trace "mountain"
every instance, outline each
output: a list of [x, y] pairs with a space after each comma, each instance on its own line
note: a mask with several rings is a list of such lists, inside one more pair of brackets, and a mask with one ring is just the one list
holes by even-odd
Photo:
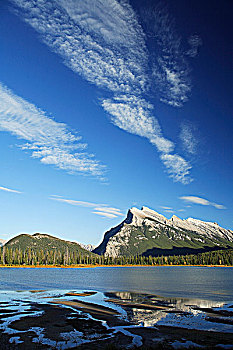
[[168, 255], [196, 253], [213, 250], [233, 247], [233, 231], [222, 228], [216, 223], [206, 222], [191, 218], [183, 220], [174, 215], [170, 220], [151, 209], [144, 207], [140, 210], [133, 207], [128, 212], [126, 219], [119, 225], [106, 232], [102, 242], [93, 252], [99, 254], [103, 254], [106, 256], [117, 257], [123, 255], [128, 256], [138, 254], [148, 256]]
[[0, 247], [4, 245], [6, 241], [7, 240], [0, 239]]
[[23, 251], [29, 248], [36, 250], [40, 249], [45, 250], [56, 250], [62, 253], [67, 252], [67, 247], [70, 253], [75, 252], [79, 253], [83, 256], [94, 256], [94, 254], [87, 250], [83, 248], [77, 243], [64, 240], [47, 234], [36, 233], [32, 235], [26, 234], [21, 234], [9, 240], [5, 245], [5, 247], [11, 248], [15, 250], [17, 248]]
[[96, 247], [95, 245], [90, 244], [86, 244], [78, 243], [81, 247], [89, 251], [93, 251]]

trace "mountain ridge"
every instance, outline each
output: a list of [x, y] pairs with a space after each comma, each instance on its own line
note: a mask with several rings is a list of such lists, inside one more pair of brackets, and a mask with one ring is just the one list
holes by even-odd
[[[222, 228], [215, 222], [207, 222], [192, 218], [185, 219], [181, 219], [174, 215], [169, 219], [153, 210], [147, 207], [143, 206], [141, 210], [137, 208], [133, 207], [128, 211], [126, 219], [121, 223], [106, 232], [101, 243], [93, 252], [99, 254], [103, 254], [106, 256], [116, 257], [122, 255], [133, 255], [137, 254], [148, 255], [148, 254], [155, 255], [158, 253], [162, 254], [164, 252], [168, 253], [179, 252], [179, 248], [183, 254], [186, 250], [190, 253], [211, 250], [214, 248], [226, 248], [233, 247], [233, 231]], [[156, 248], [158, 251], [156, 254]]]
[[76, 252], [85, 256], [90, 256], [94, 255], [92, 252], [82, 247], [79, 243], [66, 240], [47, 234], [39, 233], [29, 234], [21, 234], [14, 237], [7, 241], [4, 246], [6, 248], [19, 249], [23, 250], [28, 249], [37, 249], [58, 250], [64, 253], [67, 249], [71, 252]]
[[2, 239], [0, 239], [0, 248], [2, 245], [3, 247], [6, 242], [6, 240]]
[[82, 255], [91, 256], [95, 254], [113, 257], [139, 255], [151, 256], [190, 254], [194, 254], [213, 250], [233, 248], [233, 231], [221, 227], [215, 222], [208, 222], [193, 218], [181, 219], [174, 214], [169, 220], [163, 215], [147, 207], [144, 206], [140, 209], [133, 207], [129, 209], [126, 218], [119, 224], [106, 232], [102, 241], [94, 250], [94, 245], [84, 245], [80, 243], [66, 240], [47, 234], [40, 233], [28, 234], [20, 234], [3, 243], [5, 247], [24, 250], [29, 248], [34, 249], [57, 250], [64, 253], [67, 249], [71, 252], [76, 252]]

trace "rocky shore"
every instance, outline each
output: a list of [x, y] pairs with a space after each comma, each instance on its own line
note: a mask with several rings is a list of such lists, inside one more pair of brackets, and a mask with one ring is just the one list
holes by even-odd
[[164, 298], [160, 296], [128, 292], [117, 292], [103, 293], [95, 291], [60, 291], [30, 290], [32, 291], [0, 292], [0, 333], [1, 349], [20, 349], [24, 350], [43, 349], [162, 349], [181, 349], [185, 348], [196, 349], [233, 349], [233, 305], [218, 302], [194, 299], [188, 299]]

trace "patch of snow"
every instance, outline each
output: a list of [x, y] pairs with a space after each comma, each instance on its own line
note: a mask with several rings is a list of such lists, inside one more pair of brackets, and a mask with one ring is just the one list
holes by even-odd
[[23, 341], [19, 339], [21, 338], [19, 337], [12, 337], [9, 339], [9, 343], [14, 344], [18, 344], [23, 343]]
[[217, 344], [216, 346], [217, 348], [220, 347], [224, 349], [231, 349], [232, 350], [233, 348], [233, 346], [228, 344]]
[[195, 347], [193, 346], [202, 348], [204, 347], [200, 345], [191, 341], [179, 342], [181, 341], [176, 341], [171, 344], [174, 349], [180, 349], [185, 348], [183, 349], [188, 348], [192, 346], [193, 347]]

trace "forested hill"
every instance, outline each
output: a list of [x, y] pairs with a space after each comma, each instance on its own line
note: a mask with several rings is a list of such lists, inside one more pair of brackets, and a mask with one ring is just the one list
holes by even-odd
[[186, 255], [186, 254], [179, 255], [161, 254], [157, 257], [141, 255], [137, 254], [133, 255], [122, 255], [118, 257], [113, 257], [101, 255], [97, 255], [81, 247], [78, 243], [67, 241], [45, 234], [37, 233], [33, 235], [23, 234], [17, 236], [10, 240], [2, 247], [0, 247], [0, 265], [29, 265], [33, 266], [54, 265], [59, 266], [63, 265], [68, 266], [81, 264], [88, 265], [153, 265], [224, 265], [233, 266], [233, 249], [226, 249], [213, 251], [204, 253]]
[[42, 250], [45, 251], [55, 251], [59, 252], [63, 254], [68, 251], [70, 253], [76, 253], [80, 254], [84, 256], [93, 256], [96, 255], [87, 250], [83, 248], [77, 243], [64, 240], [47, 234], [36, 233], [32, 235], [26, 234], [21, 234], [15, 237], [8, 241], [5, 245], [5, 249], [10, 249], [14, 252], [17, 248], [17, 251], [22, 251], [22, 252], [30, 249], [34, 251]]

